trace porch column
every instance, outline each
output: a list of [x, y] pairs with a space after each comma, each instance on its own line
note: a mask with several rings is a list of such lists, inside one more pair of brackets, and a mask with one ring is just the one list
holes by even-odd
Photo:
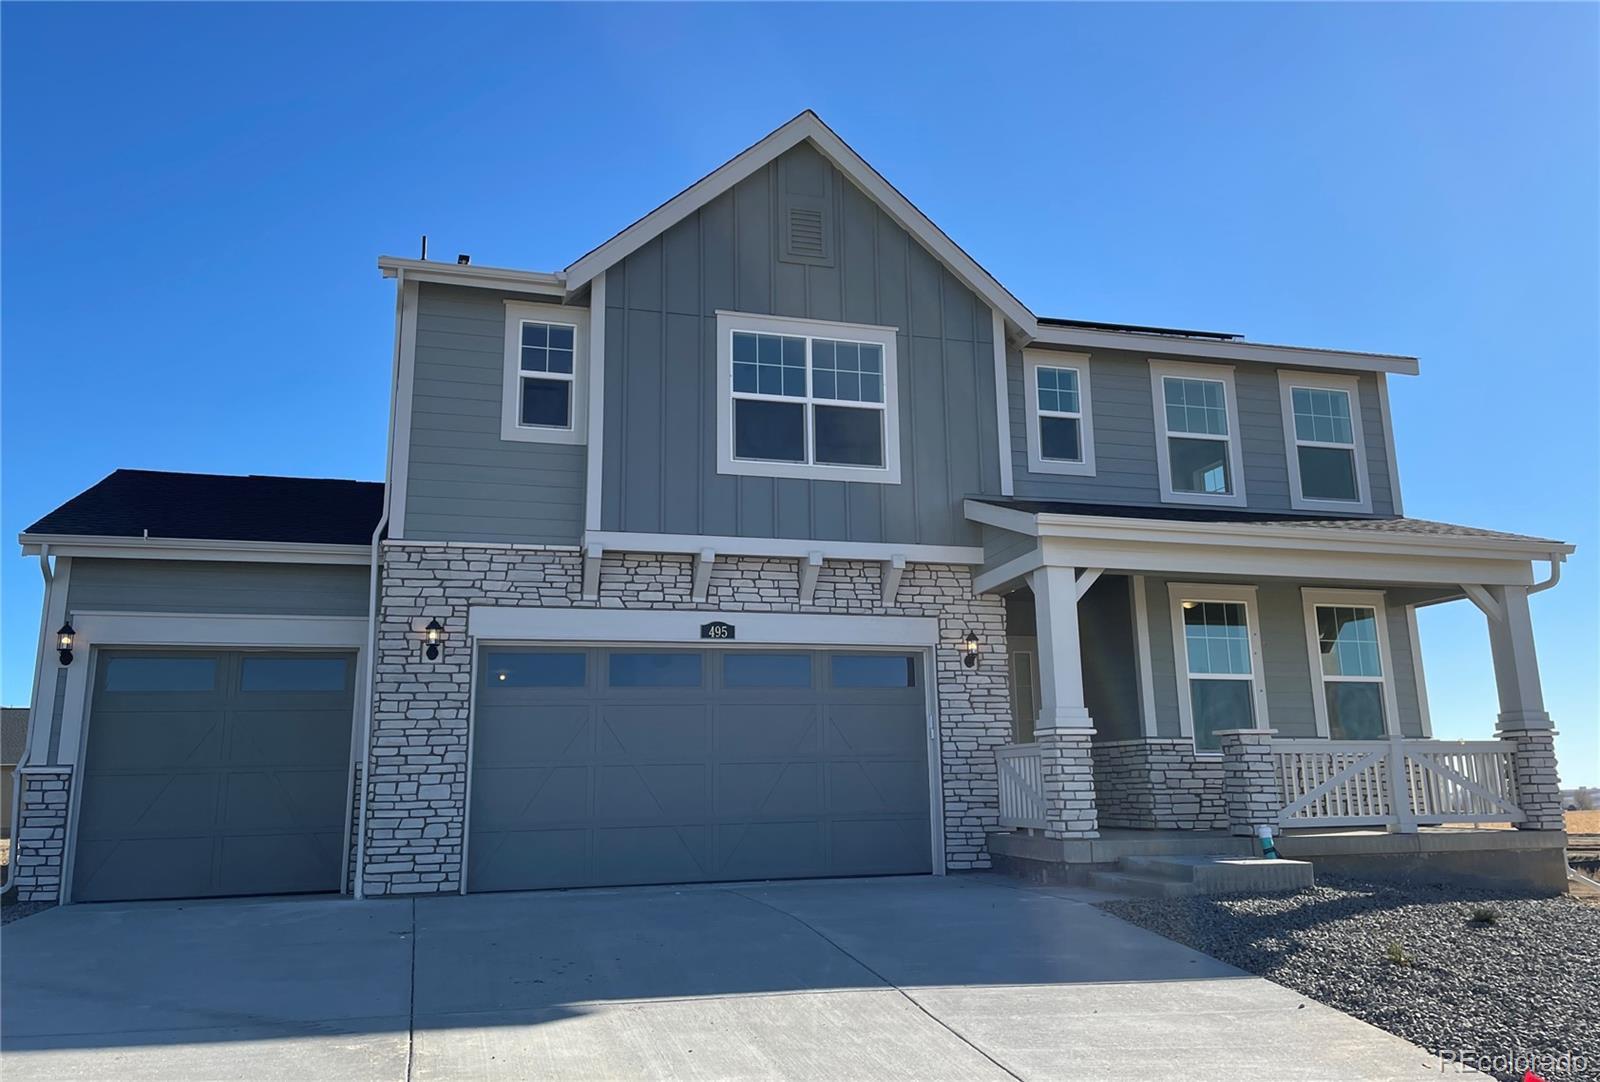
[[1052, 838], [1098, 837], [1091, 742], [1093, 733], [1092, 720], [1085, 704], [1081, 661], [1076, 569], [1046, 565], [1028, 575], [1035, 600], [1041, 700], [1035, 738], [1041, 752], [1042, 779], [1046, 806], [1046, 836]]
[[1272, 740], [1276, 731], [1250, 728], [1218, 731], [1223, 758], [1225, 803], [1231, 835], [1254, 836], [1258, 826], [1269, 826], [1276, 830], [1283, 804], [1272, 760]]
[[1544, 706], [1526, 587], [1506, 586], [1485, 588], [1493, 603], [1485, 608], [1499, 703], [1497, 735], [1515, 748], [1515, 775], [1519, 804], [1525, 817], [1516, 827], [1526, 830], [1561, 830], [1565, 828], [1555, 753], [1553, 724]]

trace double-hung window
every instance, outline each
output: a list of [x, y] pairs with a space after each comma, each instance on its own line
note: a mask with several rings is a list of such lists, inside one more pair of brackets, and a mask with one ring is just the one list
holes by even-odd
[[1152, 361], [1150, 366], [1154, 399], [1161, 498], [1164, 502], [1244, 506], [1245, 493], [1232, 368], [1227, 366]]
[[900, 469], [896, 385], [896, 338], [894, 329], [718, 312], [720, 397], [718, 401], [719, 473], [897, 483]]
[[1026, 418], [1029, 468], [1031, 472], [1076, 475], [1093, 475], [1095, 471], [1093, 428], [1090, 400], [1089, 358], [1084, 355], [1030, 350], [1024, 352], [1024, 387], [1028, 398]]
[[1169, 585], [1177, 671], [1179, 675], [1179, 714], [1182, 733], [1193, 738], [1197, 752], [1220, 752], [1219, 731], [1267, 727], [1265, 688], [1254, 587], [1174, 583]]
[[1358, 381], [1355, 377], [1280, 370], [1279, 375], [1283, 420], [1286, 435], [1292, 506], [1297, 509], [1320, 510], [1371, 511], [1371, 504], [1359, 405]]
[[1389, 664], [1390, 656], [1383, 594], [1370, 591], [1304, 589], [1303, 596], [1313, 678], [1320, 682], [1320, 693], [1314, 697], [1318, 732], [1335, 740], [1381, 740], [1391, 731], [1397, 731], [1395, 694]]
[[588, 310], [558, 305], [507, 301], [506, 306], [505, 349], [502, 398], [501, 439], [536, 442], [581, 443], [585, 438], [587, 414], [588, 354]]

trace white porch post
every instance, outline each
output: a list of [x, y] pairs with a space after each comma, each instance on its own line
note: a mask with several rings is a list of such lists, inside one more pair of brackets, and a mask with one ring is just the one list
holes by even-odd
[[1564, 823], [1553, 740], [1555, 734], [1552, 721], [1544, 708], [1527, 587], [1499, 586], [1485, 588], [1493, 604], [1485, 607], [1499, 702], [1498, 736], [1514, 746], [1517, 801], [1524, 814], [1519, 830], [1564, 830]]
[[1092, 720], [1085, 704], [1080, 648], [1077, 576], [1073, 567], [1045, 566], [1028, 575], [1035, 600], [1041, 700], [1035, 738], [1040, 748], [1046, 810], [1047, 838], [1098, 837], [1092, 756]]

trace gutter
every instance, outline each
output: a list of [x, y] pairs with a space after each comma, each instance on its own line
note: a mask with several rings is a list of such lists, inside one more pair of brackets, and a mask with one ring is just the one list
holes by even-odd
[[39, 706], [43, 667], [46, 661], [46, 637], [48, 633], [51, 596], [54, 585], [54, 573], [49, 561], [49, 545], [39, 546], [38, 558], [44, 585], [33, 687], [28, 724], [15, 769], [11, 806], [12, 851], [0, 887], [0, 896], [12, 890], [15, 871], [18, 865], [16, 843], [20, 836], [21, 818], [21, 801], [29, 770], [29, 753], [32, 749], [32, 738]]
[[371, 789], [370, 767], [371, 759], [372, 719], [377, 669], [377, 639], [381, 553], [380, 539], [390, 520], [395, 438], [402, 344], [401, 339], [405, 301], [406, 267], [394, 267], [396, 286], [395, 330], [391, 380], [390, 427], [386, 450], [385, 485], [382, 512], [371, 538], [367, 648], [367, 670], [361, 714], [362, 731], [359, 743], [362, 754], [358, 813], [355, 826], [357, 833], [352, 893], [356, 899], [364, 899], [365, 829], [368, 812], [368, 795]]

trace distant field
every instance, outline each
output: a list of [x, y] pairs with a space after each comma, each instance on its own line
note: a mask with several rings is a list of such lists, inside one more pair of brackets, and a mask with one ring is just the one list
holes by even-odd
[[1593, 834], [1600, 835], [1600, 810], [1589, 810], [1587, 811], [1569, 811], [1565, 813], [1567, 831], [1569, 835], [1576, 834]]

